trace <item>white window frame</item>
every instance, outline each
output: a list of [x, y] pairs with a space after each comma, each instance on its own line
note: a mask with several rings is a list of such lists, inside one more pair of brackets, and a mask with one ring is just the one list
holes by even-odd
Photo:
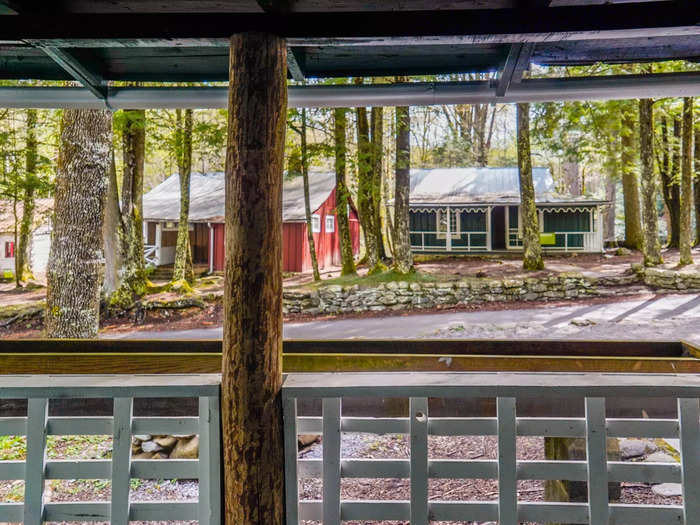
[[326, 215], [325, 220], [325, 232], [328, 233], [334, 233], [335, 231], [335, 216], [333, 215]]
[[450, 221], [450, 237], [453, 239], [458, 239], [461, 234], [461, 221], [460, 217], [461, 213], [450, 208], [442, 208], [436, 210], [436, 219], [437, 239], [446, 239], [447, 235], [447, 226], [445, 217], [445, 213], [447, 213]]
[[321, 231], [321, 219], [320, 215], [316, 214], [311, 215], [311, 219], [312, 233], [320, 233]]

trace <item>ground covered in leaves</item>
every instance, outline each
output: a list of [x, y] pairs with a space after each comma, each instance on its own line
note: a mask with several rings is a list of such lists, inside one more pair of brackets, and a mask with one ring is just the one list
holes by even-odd
[[[112, 436], [48, 436], [47, 441], [47, 460], [87, 460], [110, 459], [112, 452]], [[44, 502], [109, 502], [111, 495], [111, 485], [109, 480], [50, 480], [45, 482]], [[198, 497], [198, 485], [196, 480], [143, 480], [131, 479], [131, 501], [196, 501]], [[24, 437], [0, 436], [0, 461], [13, 460], [24, 460], [26, 453], [26, 442]], [[0, 502], [16, 503], [24, 501], [24, 480], [0, 481]], [[182, 525], [196, 524], [196, 521], [164, 522], [131, 522], [142, 524], [159, 524], [176, 523]], [[95, 524], [108, 525], [108, 522], [89, 522]]]

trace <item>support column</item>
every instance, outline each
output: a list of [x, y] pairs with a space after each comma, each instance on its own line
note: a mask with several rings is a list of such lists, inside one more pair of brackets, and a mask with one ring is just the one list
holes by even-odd
[[232, 36], [230, 51], [229, 113], [226, 166], [226, 240], [223, 361], [222, 366], [222, 432], [224, 448], [224, 493], [225, 523], [229, 525], [282, 525], [284, 494], [284, 455], [281, 396], [282, 372], [282, 286], [281, 273], [282, 251], [282, 190], [283, 154], [287, 109], [286, 66], [286, 48], [284, 40], [268, 34], [245, 33]]
[[159, 266], [161, 264], [162, 244], [162, 223], [158, 222], [155, 229], [155, 243], [156, 249], [155, 253], [156, 259], [156, 266]]

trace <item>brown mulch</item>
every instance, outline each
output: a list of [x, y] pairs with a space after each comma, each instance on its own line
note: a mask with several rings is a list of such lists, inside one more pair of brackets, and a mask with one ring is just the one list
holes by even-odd
[[[429, 458], [435, 459], [497, 460], [497, 439], [493, 436], [429, 436]], [[343, 457], [355, 457], [385, 459], [407, 459], [409, 455], [408, 435], [376, 435], [343, 433]], [[447, 501], [493, 501], [498, 499], [498, 480], [474, 479], [430, 479], [429, 484], [429, 499]], [[406, 479], [343, 479], [341, 483], [341, 499], [346, 500], [410, 500], [410, 481]], [[664, 498], [653, 493], [649, 485], [638, 483], [630, 483], [622, 485], [622, 496], [619, 503], [635, 504], [676, 505], [682, 504], [682, 497]], [[545, 460], [543, 438], [533, 437], [518, 437], [516, 443], [517, 460]], [[524, 502], [544, 501], [544, 482], [536, 480], [520, 480], [518, 484], [518, 500]], [[322, 498], [322, 481], [318, 479], [301, 479], [300, 483], [299, 500], [318, 500]], [[408, 525], [408, 521], [363, 521], [359, 522], [346, 522], [350, 525]], [[323, 443], [312, 446], [312, 456], [319, 457]], [[449, 522], [458, 525], [472, 525], [478, 522]], [[354, 447], [354, 440], [363, 443], [363, 447]], [[317, 525], [312, 521], [305, 521], [303, 525]]]

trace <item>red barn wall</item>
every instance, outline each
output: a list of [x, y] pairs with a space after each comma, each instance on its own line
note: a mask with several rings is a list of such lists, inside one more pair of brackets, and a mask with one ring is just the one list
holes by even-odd
[[[284, 222], [283, 227], [283, 272], [301, 272], [310, 271], [312, 267], [305, 222]], [[334, 232], [326, 232], [325, 219], [327, 215], [335, 215], [335, 189], [327, 199], [314, 213], [321, 216], [321, 232], [313, 234], [319, 269], [341, 265], [340, 242], [337, 221], [336, 219]], [[218, 271], [224, 271], [224, 224], [213, 224], [214, 232], [214, 261], [213, 270]], [[360, 227], [357, 212], [351, 207], [349, 216], [350, 232], [353, 254], [359, 253], [360, 245]]]

